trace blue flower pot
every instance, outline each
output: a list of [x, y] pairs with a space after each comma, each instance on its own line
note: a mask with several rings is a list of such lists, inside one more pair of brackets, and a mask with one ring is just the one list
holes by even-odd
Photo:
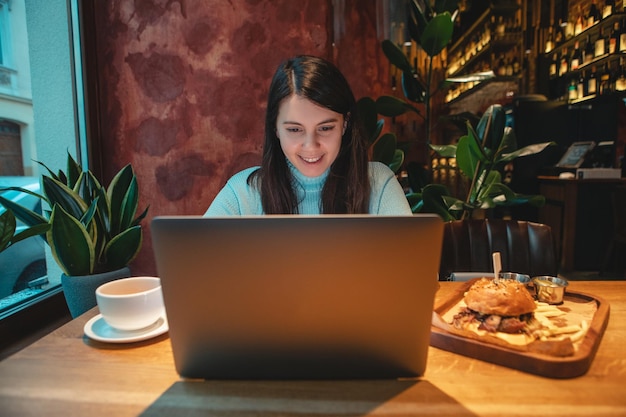
[[96, 306], [96, 301], [95, 290], [101, 285], [107, 282], [126, 277], [130, 277], [130, 269], [126, 267], [113, 271], [97, 274], [82, 276], [68, 276], [62, 273], [61, 282], [65, 298], [70, 312], [73, 318], [77, 317]]

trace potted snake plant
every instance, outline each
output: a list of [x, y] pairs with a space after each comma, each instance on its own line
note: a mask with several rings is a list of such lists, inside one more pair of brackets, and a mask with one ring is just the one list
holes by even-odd
[[138, 216], [138, 183], [131, 165], [127, 165], [118, 172], [106, 188], [102, 185], [90, 170], [84, 171], [68, 152], [67, 172], [60, 170], [56, 174], [43, 163], [38, 162], [48, 173], [41, 176], [43, 195], [15, 187], [10, 188], [36, 196], [51, 208], [41, 215], [0, 196], [0, 202], [20, 220], [33, 229], [33, 233], [42, 235], [49, 246], [54, 259], [62, 271], [61, 281], [68, 306], [74, 318], [95, 305], [95, 287], [110, 280], [130, 276], [128, 265], [137, 255], [142, 245], [143, 238], [141, 220], [147, 215], [148, 207]]

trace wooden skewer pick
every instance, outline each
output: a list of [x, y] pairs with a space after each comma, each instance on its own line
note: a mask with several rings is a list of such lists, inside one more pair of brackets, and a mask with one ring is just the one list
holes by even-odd
[[501, 257], [499, 252], [494, 252], [492, 255], [493, 266], [494, 276], [494, 282], [498, 282], [501, 269]]

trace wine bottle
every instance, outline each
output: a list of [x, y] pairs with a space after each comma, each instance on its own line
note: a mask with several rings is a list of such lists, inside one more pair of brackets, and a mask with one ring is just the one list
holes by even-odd
[[587, 35], [586, 42], [583, 54], [583, 64], [586, 65], [590, 63], [594, 58], [595, 49], [594, 42], [591, 41], [591, 39], [590, 35]]
[[595, 48], [594, 57], [599, 57], [605, 54], [606, 52], [606, 40], [604, 36], [602, 28], [601, 28], [599, 32], [598, 36], [595, 42]]
[[578, 36], [584, 29], [583, 18], [581, 14], [579, 13], [576, 19], [574, 26], [574, 36]]
[[513, 68], [513, 75], [516, 75], [520, 73], [521, 72], [521, 68], [519, 60], [517, 54], [515, 54], [513, 58], [512, 64]]
[[579, 41], [577, 41], [576, 40], [574, 49], [571, 56], [570, 63], [569, 68], [570, 66], [570, 71], [574, 71], [578, 69], [582, 63], [582, 54], [579, 45]]
[[578, 98], [582, 98], [586, 96], [587, 95], [586, 90], [586, 75], [585, 71], [581, 71], [579, 75], [577, 86], [577, 96]]
[[611, 32], [608, 43], [608, 52], [609, 54], [613, 54], [619, 51], [620, 31], [619, 21], [616, 21]]
[[596, 4], [596, 0], [592, 0], [587, 18], [587, 27], [589, 27], [600, 21], [601, 17], [601, 15], [598, 8]]
[[611, 75], [610, 68], [607, 62], [599, 75], [599, 80], [598, 93], [601, 95], [609, 93], [612, 90], [611, 85]]
[[548, 33], [545, 45], [545, 53], [549, 53], [550, 52], [554, 49], [555, 45], [552, 26], [550, 26], [548, 30]]
[[567, 92], [568, 96], [568, 100], [573, 101], [571, 100], [575, 100], [578, 98], [577, 93], [577, 87], [575, 79], [572, 77], [568, 86]]
[[605, 0], [605, 1], [602, 13], [602, 18], [604, 19], [610, 16], [613, 12], [614, 8], [614, 3], [616, 3], [612, 0]]
[[626, 52], [626, 22], [623, 18], [620, 25], [621, 29], [619, 39], [619, 44], [618, 51], [621, 52]]
[[505, 22], [503, 16], [499, 16], [498, 19], [498, 23], [496, 28], [496, 32], [499, 37], [501, 37], [505, 35], [506, 31], [506, 27]]
[[557, 53], [552, 54], [552, 60], [549, 67], [549, 74], [550, 78], [555, 77], [557, 76], [558, 72], [559, 62], [559, 58]]
[[558, 75], [560, 76], [564, 76], [569, 70], [569, 58], [567, 50], [567, 48], [564, 48], [561, 55], [559, 68]]
[[588, 78], [587, 79], [587, 92], [590, 96], [597, 93], [597, 80], [596, 67], [592, 65], [591, 73], [590, 73]]
[[625, 64], [624, 59], [623, 57], [620, 57], [618, 74], [617, 75], [615, 82], [615, 91], [622, 92], [626, 91], [626, 68]]
[[559, 45], [566, 40], [565, 39], [563, 31], [562, 21], [560, 20], [559, 19], [559, 23], [556, 28], [555, 39], [555, 45]]
[[500, 76], [505, 76], [506, 74], [506, 64], [503, 53], [501, 54], [499, 58], [497, 71], [497, 75]]

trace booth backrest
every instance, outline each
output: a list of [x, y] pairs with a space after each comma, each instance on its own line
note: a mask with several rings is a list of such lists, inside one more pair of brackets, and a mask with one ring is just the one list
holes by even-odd
[[551, 229], [548, 225], [524, 221], [493, 219], [483, 220], [462, 220], [445, 223], [440, 272], [440, 279], [446, 280], [452, 272], [493, 272], [492, 252], [501, 252], [502, 271], [522, 273], [530, 276], [547, 275], [556, 275], [558, 271], [558, 264], [555, 253], [555, 242], [553, 238]]

